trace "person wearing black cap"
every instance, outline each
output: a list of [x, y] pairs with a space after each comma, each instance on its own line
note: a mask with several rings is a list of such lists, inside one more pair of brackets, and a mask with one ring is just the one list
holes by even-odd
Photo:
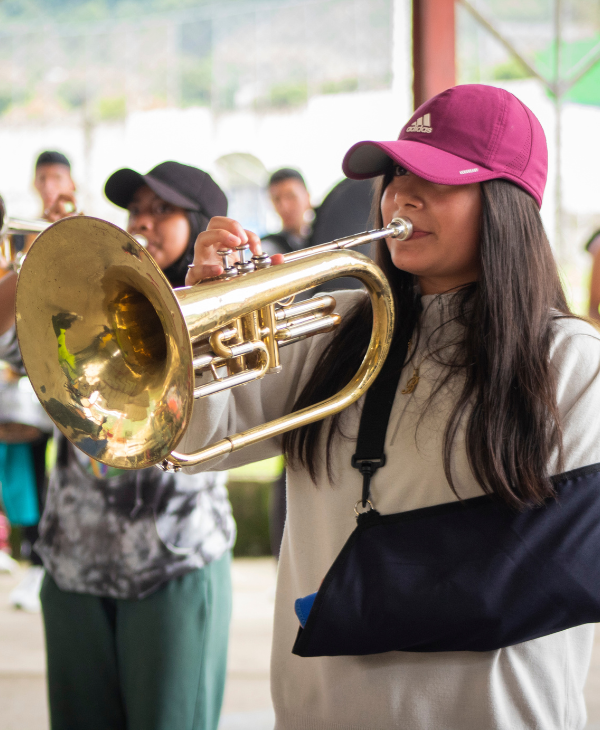
[[69, 159], [62, 153], [57, 151], [44, 151], [37, 158], [35, 168], [34, 186], [42, 201], [42, 217], [53, 222], [58, 220], [66, 215], [75, 211], [76, 205], [74, 194], [76, 189], [71, 174], [71, 167]]
[[206, 229], [209, 219], [227, 210], [227, 200], [225, 194], [207, 173], [197, 168], [172, 161], [168, 161], [158, 165], [145, 175], [127, 168], [116, 171], [106, 182], [105, 193], [108, 199], [115, 204], [129, 210], [128, 232], [143, 236], [147, 239], [147, 248], [174, 287], [184, 286], [188, 265], [192, 262], [194, 243], [198, 234]]
[[[236, 532], [226, 488], [226, 476], [212, 472], [197, 476], [164, 473], [154, 468], [137, 471], [111, 469], [90, 459], [60, 435], [57, 444], [57, 461], [51, 475], [37, 548], [46, 568], [41, 597], [46, 636], [50, 714], [52, 729], [121, 730], [216, 730], [223, 696], [231, 602], [230, 556]], [[204, 230], [210, 216], [227, 214], [227, 198], [206, 172], [174, 162], [165, 162], [144, 175], [126, 169], [115, 172], [106, 183], [105, 192], [110, 201], [129, 210], [128, 231], [147, 237], [148, 248], [173, 286], [182, 285], [198, 232]], [[19, 365], [20, 358], [14, 328], [0, 335], [0, 357]]]

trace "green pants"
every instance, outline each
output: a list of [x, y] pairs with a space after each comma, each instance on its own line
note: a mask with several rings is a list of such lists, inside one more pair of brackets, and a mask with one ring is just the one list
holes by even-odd
[[225, 682], [228, 633], [231, 610], [230, 553], [205, 567], [169, 581], [151, 596], [139, 601], [101, 598], [90, 595], [61, 591], [50, 576], [46, 575], [41, 592], [47, 646], [49, 699], [52, 730], [217, 730]]

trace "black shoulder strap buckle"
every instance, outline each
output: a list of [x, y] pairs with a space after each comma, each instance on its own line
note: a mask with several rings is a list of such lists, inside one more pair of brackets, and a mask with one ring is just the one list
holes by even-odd
[[386, 462], [386, 457], [384, 453], [380, 457], [371, 459], [357, 458], [357, 454], [352, 455], [351, 463], [352, 467], [359, 470], [363, 477], [362, 502], [362, 507], [366, 508], [370, 492], [370, 482], [372, 477], [378, 469], [384, 466]]
[[375, 382], [366, 395], [359, 426], [355, 453], [351, 460], [351, 465], [363, 475], [362, 502], [363, 509], [366, 509], [369, 499], [371, 478], [377, 470], [385, 465], [386, 459], [384, 452], [386, 432], [401, 374], [408, 349], [408, 337], [394, 340], [384, 365]]

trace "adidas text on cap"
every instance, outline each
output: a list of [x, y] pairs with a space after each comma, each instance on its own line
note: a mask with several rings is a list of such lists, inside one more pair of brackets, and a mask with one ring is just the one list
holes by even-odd
[[347, 153], [343, 162], [343, 170], [348, 178], [365, 179], [384, 174], [392, 164], [399, 164], [420, 177], [435, 183], [457, 185], [501, 178], [512, 182], [527, 191], [541, 207], [547, 174], [547, 147], [543, 129], [534, 114], [512, 94], [502, 89], [485, 85], [473, 84], [453, 87], [437, 95], [420, 106], [402, 130], [398, 140], [387, 142], [365, 141], [355, 144]]

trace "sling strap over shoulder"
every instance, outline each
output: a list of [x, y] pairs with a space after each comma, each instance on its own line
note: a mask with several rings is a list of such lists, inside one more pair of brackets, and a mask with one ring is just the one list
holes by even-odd
[[384, 450], [386, 433], [389, 420], [408, 347], [408, 342], [394, 342], [382, 369], [375, 382], [367, 393], [361, 417], [357, 440], [356, 451], [351, 460], [352, 467], [358, 469], [363, 476], [362, 505], [364, 509], [369, 499], [371, 478], [377, 470], [385, 465], [386, 461]]

